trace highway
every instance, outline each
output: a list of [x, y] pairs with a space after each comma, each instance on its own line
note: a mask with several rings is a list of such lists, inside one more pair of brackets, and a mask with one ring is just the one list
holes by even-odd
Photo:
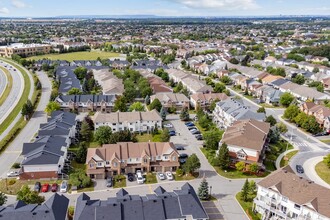
[[5, 91], [8, 81], [6, 74], [0, 69], [0, 97], [2, 96], [4, 91]]

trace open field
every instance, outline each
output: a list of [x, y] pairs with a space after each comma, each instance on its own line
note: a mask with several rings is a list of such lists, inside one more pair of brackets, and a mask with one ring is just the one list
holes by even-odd
[[117, 53], [107, 52], [92, 50], [94, 51], [87, 52], [89, 51], [77, 52], [68, 53], [58, 54], [49, 54], [31, 57], [28, 59], [33, 60], [47, 59], [54, 60], [66, 60], [70, 62], [74, 60], [96, 60], [99, 56], [101, 59], [105, 59], [115, 57], [117, 57], [121, 54]]
[[326, 183], [330, 184], [330, 170], [327, 166], [322, 160], [321, 162], [320, 162], [315, 166], [315, 170], [320, 178], [326, 182]]

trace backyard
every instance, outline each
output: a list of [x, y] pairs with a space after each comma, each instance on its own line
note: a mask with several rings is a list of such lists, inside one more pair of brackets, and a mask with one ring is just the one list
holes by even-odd
[[34, 60], [46, 59], [55, 60], [66, 60], [70, 62], [71, 62], [74, 60], [96, 60], [97, 58], [106, 59], [114, 57], [119, 57], [120, 54], [118, 53], [106, 52], [94, 50], [90, 51], [76, 52], [69, 53], [57, 54], [48, 54], [30, 57], [29, 59]]

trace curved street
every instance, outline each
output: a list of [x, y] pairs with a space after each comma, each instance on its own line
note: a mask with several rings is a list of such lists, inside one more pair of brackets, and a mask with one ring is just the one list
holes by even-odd
[[6, 74], [0, 69], [0, 97], [2, 96], [4, 91], [5, 91], [8, 81]]

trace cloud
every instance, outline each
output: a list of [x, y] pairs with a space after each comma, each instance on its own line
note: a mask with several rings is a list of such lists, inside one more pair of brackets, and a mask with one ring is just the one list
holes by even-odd
[[28, 7], [28, 5], [22, 1], [16, 0], [12, 0], [12, 5], [16, 8], [24, 8]]
[[0, 8], [0, 14], [9, 14], [9, 9], [5, 7], [1, 7], [3, 8]]
[[176, 2], [193, 9], [204, 9], [225, 10], [229, 10], [227, 11], [234, 10], [251, 10], [258, 9], [261, 7], [257, 4], [256, 0], [166, 0], [169, 1]]

